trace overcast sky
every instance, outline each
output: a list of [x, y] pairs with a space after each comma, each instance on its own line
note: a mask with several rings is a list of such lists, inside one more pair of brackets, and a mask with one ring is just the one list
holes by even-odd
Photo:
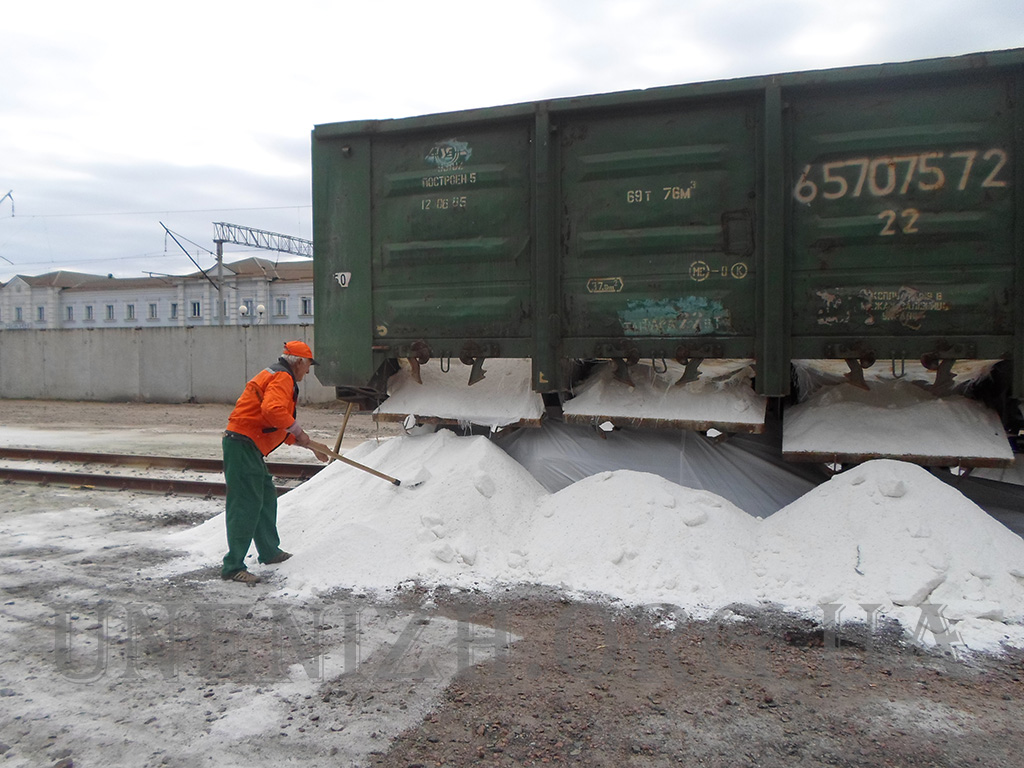
[[[203, 268], [213, 265], [213, 222], [223, 221], [311, 239], [310, 133], [314, 125], [345, 120], [398, 117], [552, 98], [789, 71], [918, 59], [1024, 46], [1023, 0], [612, 0], [379, 0], [203, 2], [4, 2], [0, 19], [0, 195], [13, 194], [0, 202], [0, 280], [63, 269], [128, 277], [152, 272], [182, 274], [195, 267], [159, 224], [167, 224]], [[227, 259], [277, 254], [225, 245]]]

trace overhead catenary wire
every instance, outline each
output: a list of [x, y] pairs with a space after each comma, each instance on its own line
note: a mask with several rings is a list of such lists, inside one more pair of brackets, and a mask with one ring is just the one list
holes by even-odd
[[4, 257], [0, 256], [16, 267], [36, 267], [48, 265], [59, 264], [65, 265], [72, 264], [86, 264], [100, 262], [123, 261], [128, 261], [138, 259], [150, 259], [167, 253], [161, 254], [158, 252], [150, 252], [128, 256], [114, 257], [99, 257], [87, 259], [52, 259], [48, 261], [18, 262], [11, 262]]
[[[15, 214], [14, 205], [13, 190], [9, 190], [0, 200], [0, 203], [7, 199], [9, 199], [11, 203], [11, 217], [13, 218]], [[14, 265], [14, 262], [1, 255], [0, 257], [9, 264]]]
[[280, 210], [311, 209], [312, 205], [287, 205], [285, 206], [272, 206], [228, 209], [220, 208], [172, 210], [117, 211], [82, 213], [63, 213], [22, 215], [17, 218], [23, 219], [36, 219], [90, 217], [124, 216], [170, 214], [197, 214], [225, 212], [265, 211]]
[[166, 232], [175, 242], [192, 262], [201, 273], [219, 292], [221, 287], [207, 274], [207, 270], [203, 269], [187, 250], [184, 247], [172, 231], [165, 226], [163, 222], [159, 222]]
[[[32, 214], [21, 213], [16, 216], [23, 224], [27, 224], [27, 220], [40, 220], [59, 219], [97, 219], [124, 216], [142, 216], [156, 214], [194, 214], [254, 211], [278, 211], [312, 209], [310, 204], [231, 208], [222, 208], [142, 210], [128, 210], [69, 213], [64, 212]], [[25, 260], [16, 256], [13, 260], [4, 253], [7, 249], [0, 244], [0, 260], [14, 269], [37, 268], [55, 264], [64, 266], [115, 261], [127, 261], [152, 258], [161, 254], [156, 252], [140, 253], [129, 256], [109, 256], [81, 259], [55, 258], [39, 260]], [[0, 231], [4, 231], [2, 222], [7, 220], [5, 203], [9, 198], [11, 202], [11, 217], [14, 217], [14, 206], [13, 189], [0, 197]], [[179, 241], [188, 243], [213, 255], [211, 250], [175, 232]], [[162, 256], [168, 256], [166, 244]], [[209, 280], [208, 271], [200, 269]], [[195, 260], [190, 257], [190, 261], [197, 267]], [[275, 267], [279, 259], [275, 259]]]

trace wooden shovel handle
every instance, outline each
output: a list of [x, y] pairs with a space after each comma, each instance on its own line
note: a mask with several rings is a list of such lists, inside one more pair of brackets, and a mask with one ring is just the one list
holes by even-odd
[[328, 456], [361, 470], [369, 473], [387, 481], [397, 486], [401, 485], [400, 480], [349, 459], [337, 453], [322, 443], [310, 439], [309, 447], [320, 453]]
[[334, 450], [335, 453], [339, 453], [348, 422], [353, 409], [354, 404], [348, 401], [343, 422], [335, 443]]

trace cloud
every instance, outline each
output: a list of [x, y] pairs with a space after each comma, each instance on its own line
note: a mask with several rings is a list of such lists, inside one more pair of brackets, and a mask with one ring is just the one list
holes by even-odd
[[0, 255], [18, 266], [0, 261], [0, 278], [78, 260], [104, 264], [118, 274], [138, 274], [149, 263], [135, 254], [162, 254], [163, 235], [151, 211], [159, 211], [208, 243], [212, 220], [237, 213], [238, 223], [304, 237], [310, 236], [310, 132], [317, 123], [381, 119], [776, 72], [903, 60], [1024, 45], [1024, 5], [1017, 0], [979, 0], [968, 7], [952, 0], [822, 2], [818, 0], [516, 0], [456, 0], [441, 4], [410, 0], [298, 0], [287, 6], [258, 0], [242, 4], [182, 0], [156, 14], [134, 2], [110, 1], [98, 4], [76, 2], [26, 3], [5, 7], [0, 34], [0, 66], [5, 76], [0, 102], [0, 195], [13, 188], [18, 218], [0, 203]]
[[[212, 252], [213, 221], [238, 223], [307, 238], [312, 237], [308, 179], [304, 176], [280, 177], [220, 167], [191, 168], [172, 165], [102, 165], [77, 167], [79, 177], [35, 191], [32, 187], [24, 197], [16, 196], [18, 217], [1, 218], [6, 211], [0, 210], [0, 255], [15, 265], [3, 264], [8, 277], [15, 273], [32, 274], [62, 268], [136, 275], [150, 268], [162, 272], [191, 271], [194, 266], [173, 242], [168, 243], [161, 222], [178, 234]], [[75, 211], [71, 213], [21, 215], [22, 210]], [[190, 245], [187, 249], [195, 256], [201, 249]]]

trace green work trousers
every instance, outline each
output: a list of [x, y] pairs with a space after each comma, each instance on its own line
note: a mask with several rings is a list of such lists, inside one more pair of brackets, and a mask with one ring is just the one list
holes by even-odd
[[222, 575], [226, 577], [246, 567], [244, 561], [251, 544], [255, 543], [260, 562], [266, 562], [280, 553], [280, 541], [276, 526], [277, 510], [277, 491], [262, 455], [254, 444], [225, 436], [222, 441], [225, 480], [227, 485], [226, 504], [226, 526], [229, 551], [223, 560]]

